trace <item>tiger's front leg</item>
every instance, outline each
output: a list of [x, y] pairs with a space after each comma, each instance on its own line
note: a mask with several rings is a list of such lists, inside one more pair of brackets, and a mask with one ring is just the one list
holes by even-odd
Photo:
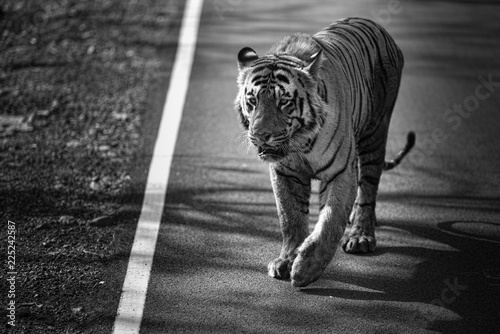
[[331, 180], [322, 181], [320, 188], [320, 203], [321, 205], [319, 219], [313, 231], [305, 240], [298, 250], [298, 254], [292, 267], [291, 276], [293, 286], [302, 287], [306, 286], [315, 281], [319, 278], [334, 256], [338, 245], [343, 235], [347, 222], [348, 217], [354, 201], [356, 192], [356, 178], [353, 163], [347, 163], [345, 170]]
[[308, 235], [308, 223], [309, 201], [311, 190], [311, 180], [297, 173], [287, 170], [282, 170], [279, 165], [270, 164], [270, 172], [273, 189], [275, 196], [280, 225], [283, 239], [281, 251], [279, 257], [271, 261], [268, 266], [268, 274], [272, 277], [278, 279], [289, 279], [292, 265], [297, 255], [297, 248], [301, 245]]

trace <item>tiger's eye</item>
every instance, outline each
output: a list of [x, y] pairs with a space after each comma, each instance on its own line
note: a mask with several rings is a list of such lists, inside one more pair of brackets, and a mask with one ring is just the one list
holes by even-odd
[[282, 100], [280, 103], [280, 109], [282, 109], [283, 110], [292, 108], [294, 105], [293, 100]]

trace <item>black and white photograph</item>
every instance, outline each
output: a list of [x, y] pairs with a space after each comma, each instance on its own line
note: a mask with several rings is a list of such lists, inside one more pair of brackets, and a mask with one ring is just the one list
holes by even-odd
[[500, 0], [0, 0], [0, 251], [3, 257], [0, 285], [1, 334], [162, 334], [166, 333], [345, 334], [500, 333]]

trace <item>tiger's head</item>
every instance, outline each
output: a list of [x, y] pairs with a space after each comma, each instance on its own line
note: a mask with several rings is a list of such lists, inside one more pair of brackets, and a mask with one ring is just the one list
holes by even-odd
[[321, 102], [317, 92], [317, 76], [321, 63], [321, 50], [309, 56], [304, 60], [288, 54], [272, 54], [259, 58], [255, 51], [249, 47], [245, 47], [238, 53], [238, 62], [239, 72], [238, 81], [239, 91], [235, 103], [236, 110], [250, 142], [256, 147], [260, 158], [265, 161], [276, 162], [293, 153], [300, 153], [308, 146], [319, 130], [323, 121]]

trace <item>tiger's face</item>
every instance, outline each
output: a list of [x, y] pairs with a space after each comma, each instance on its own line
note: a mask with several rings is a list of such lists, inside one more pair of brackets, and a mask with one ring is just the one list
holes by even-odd
[[239, 73], [238, 83], [240, 88], [236, 101], [236, 105], [242, 124], [247, 131], [248, 139], [257, 149], [258, 155], [263, 161], [276, 162], [281, 160], [291, 153], [300, 153], [318, 129], [318, 97], [313, 93], [307, 93], [311, 90], [316, 93], [314, 74], [319, 59], [318, 55], [308, 64], [295, 57], [284, 55], [259, 57], [251, 48], [243, 48], [238, 55]]

